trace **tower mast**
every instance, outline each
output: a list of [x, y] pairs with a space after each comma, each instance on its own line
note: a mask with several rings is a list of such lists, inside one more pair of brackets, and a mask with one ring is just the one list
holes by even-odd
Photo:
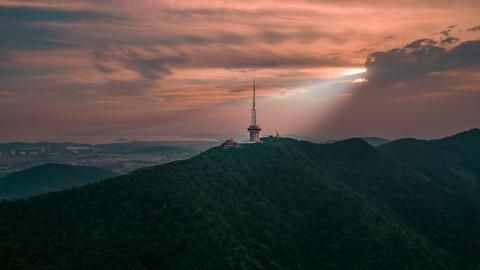
[[251, 119], [251, 123], [248, 129], [249, 133], [249, 141], [252, 142], [259, 142], [260, 140], [260, 133], [261, 129], [259, 125], [257, 125], [256, 116], [256, 106], [255, 102], [256, 100], [256, 93], [255, 78], [253, 81], [253, 96], [251, 114], [252, 112]]
[[253, 81], [253, 96], [252, 113], [251, 126], [256, 126], [256, 108], [255, 103], [256, 95], [255, 82], [255, 78]]
[[255, 83], [255, 79], [253, 79], [253, 109], [255, 109], [255, 104], [256, 92]]

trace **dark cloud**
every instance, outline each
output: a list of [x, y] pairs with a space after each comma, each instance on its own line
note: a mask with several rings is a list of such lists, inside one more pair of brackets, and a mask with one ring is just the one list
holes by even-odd
[[452, 28], [448, 28], [448, 29], [442, 31], [437, 34], [440, 34], [446, 37], [450, 36], [450, 32], [452, 31]]
[[480, 25], [476, 25], [478, 26], [474, 26], [472, 27], [467, 29], [467, 31], [480, 31]]
[[94, 62], [94, 64], [97, 70], [102, 73], [109, 74], [113, 74], [115, 70], [114, 69], [110, 67], [97, 62]]
[[480, 40], [476, 40], [472, 41], [467, 41], [462, 43], [451, 50], [449, 56], [449, 64], [452, 64], [454, 69], [455, 68], [469, 67], [480, 68]]
[[420, 39], [416, 40], [405, 46], [405, 48], [418, 50], [416, 49], [426, 48], [430, 46], [435, 46], [438, 42], [434, 40], [426, 38], [424, 39]]
[[27, 7], [12, 7], [0, 6], [0, 48], [29, 49], [27, 50], [42, 49], [71, 48], [79, 47], [77, 43], [67, 38], [68, 29], [51, 25], [45, 25], [45, 23], [56, 23], [95, 22], [118, 21], [124, 19], [120, 16], [106, 13], [91, 11], [79, 11], [55, 9]]
[[92, 51], [92, 59], [96, 67], [101, 72], [110, 74], [115, 70], [104, 63], [107, 63], [113, 61], [118, 63], [123, 67], [136, 72], [145, 80], [155, 80], [162, 79], [163, 77], [171, 74], [169, 66], [174, 65], [178, 65], [185, 62], [186, 60], [185, 56], [179, 55], [168, 55], [158, 52], [154, 49], [150, 50], [155, 54], [153, 56], [149, 54], [148, 49], [138, 50], [116, 51], [109, 48], [103, 48]]
[[439, 34], [443, 36], [440, 38], [439, 45], [450, 45], [456, 43], [460, 41], [460, 39], [451, 35], [451, 32], [458, 26], [456, 25], [450, 25], [444, 30], [436, 34]]
[[370, 83], [400, 81], [406, 77], [417, 76], [424, 73], [444, 71], [472, 67], [480, 68], [480, 40], [468, 41], [464, 42], [449, 50], [441, 46], [445, 42], [428, 39], [419, 39], [409, 44], [402, 48], [394, 49], [387, 52], [375, 52], [369, 56], [365, 65], [367, 69], [366, 77]]
[[460, 130], [480, 126], [480, 105], [480, 47], [480, 40], [466, 41], [450, 49], [443, 47], [442, 43], [429, 39], [419, 39], [403, 47], [384, 52], [376, 52], [370, 55], [366, 63], [367, 70], [366, 75], [367, 82], [357, 85], [352, 91], [352, 95], [349, 100], [339, 112], [329, 121], [316, 130], [319, 136], [338, 137], [376, 135], [392, 137], [413, 136], [421, 136], [428, 137], [451, 133]]
[[155, 80], [163, 78], [163, 77], [171, 74], [171, 70], [167, 67], [170, 65], [177, 64], [184, 62], [185, 58], [178, 56], [163, 56], [152, 58], [144, 58], [140, 56], [134, 54], [120, 60], [124, 67], [133, 70], [137, 72], [145, 79], [151, 80]]
[[445, 53], [445, 49], [436, 45], [436, 41], [429, 39], [420, 39], [409, 44], [402, 48], [393, 49], [387, 52], [376, 52], [369, 55], [365, 64], [367, 70], [366, 77], [370, 83], [385, 83], [385, 82], [401, 80], [404, 78], [434, 67], [436, 63], [441, 61]]
[[450, 36], [448, 37], [443, 38], [440, 40], [440, 44], [443, 45], [450, 45], [456, 43], [460, 41], [460, 38]]
[[6, 23], [13, 24], [11, 23], [42, 22], [67, 22], [90, 21], [107, 21], [122, 20], [121, 16], [101, 12], [77, 10], [68, 10], [45, 8], [21, 7], [12, 7], [0, 6], [0, 23]]
[[41, 26], [35, 25], [11, 23], [0, 23], [0, 48], [29, 49], [46, 49], [69, 48], [77, 47], [76, 45], [60, 37], [66, 32], [60, 29], [53, 29]]

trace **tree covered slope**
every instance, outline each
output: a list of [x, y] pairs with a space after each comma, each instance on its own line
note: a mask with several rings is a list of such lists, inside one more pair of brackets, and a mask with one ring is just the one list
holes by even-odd
[[375, 148], [360, 139], [354, 139], [327, 145], [284, 139], [267, 138], [263, 144], [246, 145], [238, 149], [214, 148], [191, 159], [144, 169], [79, 188], [18, 201], [0, 203], [0, 269], [278, 269], [474, 269], [479, 264], [480, 240], [480, 208], [469, 198], [453, 192], [429, 178], [387, 158]]
[[64, 165], [66, 164], [47, 164], [16, 172], [0, 178], [0, 199], [4, 199], [23, 198], [44, 193], [85, 185], [99, 180], [108, 178], [117, 175], [113, 172], [98, 168], [91, 167]]
[[480, 129], [474, 129], [446, 138], [430, 141], [411, 139], [403, 139], [379, 146], [379, 150], [384, 154], [393, 160], [421, 173], [427, 177], [452, 191], [473, 198], [480, 199]]

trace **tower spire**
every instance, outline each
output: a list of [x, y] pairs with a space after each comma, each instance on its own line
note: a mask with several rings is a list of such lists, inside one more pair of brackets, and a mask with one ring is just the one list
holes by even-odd
[[256, 126], [256, 107], [255, 103], [256, 95], [255, 82], [255, 78], [253, 81], [253, 98], [252, 105], [251, 126]]
[[259, 125], [257, 125], [256, 116], [256, 103], [255, 105], [256, 97], [256, 90], [255, 79], [253, 79], [253, 95], [252, 104], [251, 115], [251, 123], [248, 129], [250, 135], [249, 137], [249, 141], [254, 142], [259, 142], [260, 140], [260, 133], [261, 129]]
[[255, 109], [255, 102], [256, 94], [255, 83], [255, 79], [253, 79], [253, 109]]

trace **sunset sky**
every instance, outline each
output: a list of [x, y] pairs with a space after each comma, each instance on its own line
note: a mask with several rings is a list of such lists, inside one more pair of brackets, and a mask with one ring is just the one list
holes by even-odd
[[0, 141], [55, 141], [102, 142], [123, 138], [148, 140], [169, 139], [216, 139], [245, 136], [248, 124], [252, 79], [256, 78], [258, 94], [258, 120], [267, 135], [278, 129], [283, 134], [325, 139], [357, 136], [410, 137], [433, 138], [480, 126], [480, 0], [399, 0], [395, 1], [353, 0], [240, 1], [84, 0], [0, 0]]

